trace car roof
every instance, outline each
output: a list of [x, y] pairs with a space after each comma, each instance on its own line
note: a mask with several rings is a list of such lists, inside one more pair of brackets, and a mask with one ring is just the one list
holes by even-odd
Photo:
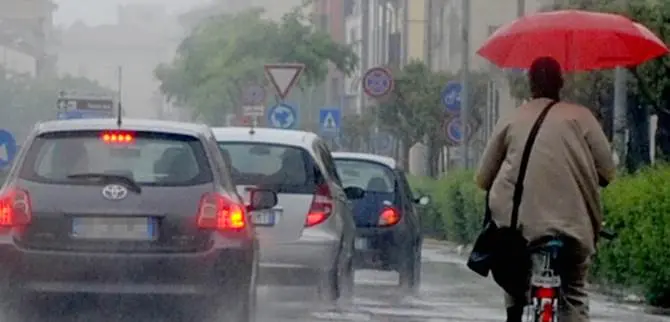
[[300, 147], [304, 148], [308, 150], [312, 150], [313, 143], [320, 138], [315, 133], [296, 130], [277, 129], [269, 128], [255, 128], [243, 127], [218, 127], [212, 129], [217, 141], [232, 142], [259, 142], [286, 145]]
[[366, 161], [370, 162], [374, 162], [382, 164], [392, 169], [396, 169], [398, 164], [393, 158], [385, 156], [367, 153], [342, 152], [334, 152], [332, 154], [334, 159], [350, 159]]
[[117, 120], [110, 118], [102, 118], [98, 119], [57, 120], [43, 122], [36, 125], [36, 132], [39, 134], [51, 132], [87, 130], [114, 130], [153, 131], [196, 136], [206, 136], [210, 131], [209, 127], [203, 124], [146, 119], [136, 119], [124, 118], [121, 127], [117, 127]]

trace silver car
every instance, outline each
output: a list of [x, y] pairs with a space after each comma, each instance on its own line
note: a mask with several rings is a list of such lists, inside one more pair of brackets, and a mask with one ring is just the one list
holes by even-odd
[[262, 284], [289, 285], [316, 285], [322, 300], [334, 301], [344, 294], [349, 294], [353, 285], [353, 256], [355, 227], [349, 198], [361, 198], [364, 192], [359, 188], [345, 189], [342, 185], [328, 147], [316, 134], [302, 131], [256, 128], [227, 127], [212, 129], [224, 157], [231, 166], [230, 173], [240, 194], [245, 196], [247, 190], [253, 187], [273, 189], [278, 194], [278, 205], [270, 211], [259, 211], [252, 214], [260, 242], [260, 280]]

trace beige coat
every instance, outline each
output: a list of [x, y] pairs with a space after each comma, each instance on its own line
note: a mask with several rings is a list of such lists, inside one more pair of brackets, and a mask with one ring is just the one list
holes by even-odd
[[[599, 231], [603, 223], [599, 193], [599, 175], [610, 181], [614, 178], [615, 166], [608, 141], [599, 123], [586, 107], [561, 102], [555, 105], [549, 113], [540, 129], [530, 156], [524, 186], [524, 192], [519, 213], [519, 220], [524, 236], [529, 240], [549, 234], [562, 233], [575, 238], [584, 246], [583, 252], [590, 255], [594, 253], [597, 234], [594, 229]], [[490, 205], [493, 218], [498, 225], [509, 226], [512, 206], [512, 197], [522, 154], [530, 129], [543, 109], [550, 101], [546, 99], [537, 99], [524, 104], [497, 124], [485, 150], [476, 177], [478, 185], [485, 190], [490, 190]]]

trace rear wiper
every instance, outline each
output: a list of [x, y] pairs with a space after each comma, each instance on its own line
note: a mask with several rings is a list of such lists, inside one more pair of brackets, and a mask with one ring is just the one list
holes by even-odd
[[98, 179], [102, 183], [109, 183], [116, 182], [124, 184], [129, 190], [138, 194], [141, 193], [142, 189], [140, 185], [135, 181], [131, 178], [127, 176], [115, 174], [97, 173], [78, 173], [66, 176], [71, 179]]

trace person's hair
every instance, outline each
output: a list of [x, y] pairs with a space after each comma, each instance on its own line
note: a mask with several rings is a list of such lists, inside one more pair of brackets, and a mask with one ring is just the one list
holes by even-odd
[[560, 100], [560, 91], [562, 90], [564, 83], [560, 63], [555, 59], [551, 57], [541, 57], [534, 60], [528, 72], [531, 93], [533, 98], [547, 98], [556, 100]]

